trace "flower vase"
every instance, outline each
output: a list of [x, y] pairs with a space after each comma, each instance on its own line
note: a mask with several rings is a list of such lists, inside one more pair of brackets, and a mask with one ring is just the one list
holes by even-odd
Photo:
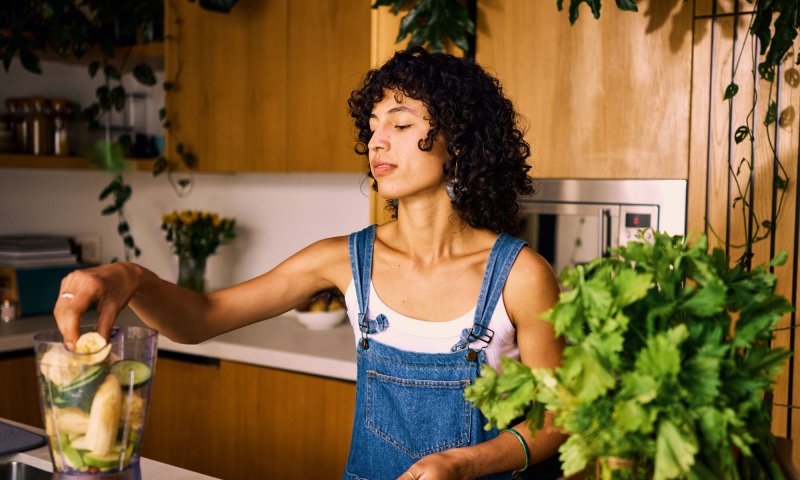
[[205, 293], [205, 273], [207, 257], [179, 256], [179, 262], [178, 285], [191, 289], [200, 293]]

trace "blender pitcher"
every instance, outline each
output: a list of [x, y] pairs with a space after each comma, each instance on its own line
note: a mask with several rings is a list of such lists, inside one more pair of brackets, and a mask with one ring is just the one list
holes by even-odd
[[[53, 478], [61, 480], [84, 479], [88, 477], [125, 480], [141, 478], [139, 467], [139, 456], [156, 358], [157, 331], [141, 327], [114, 327], [106, 345], [91, 353], [76, 353], [67, 349], [58, 330], [45, 331], [34, 336], [34, 340], [41, 409], [53, 464]], [[81, 327], [81, 334], [94, 331], [94, 327]]]

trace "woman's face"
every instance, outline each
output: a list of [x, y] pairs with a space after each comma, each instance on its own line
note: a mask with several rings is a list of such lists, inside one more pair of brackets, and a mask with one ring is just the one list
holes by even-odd
[[440, 194], [444, 192], [443, 162], [449, 157], [441, 137], [436, 138], [430, 151], [421, 151], [418, 144], [426, 139], [430, 127], [428, 110], [421, 101], [407, 97], [396, 91], [386, 89], [382, 101], [375, 104], [370, 117], [370, 129], [373, 133], [368, 144], [370, 169], [378, 184], [378, 193], [383, 197], [389, 199], [397, 199], [417, 194]]

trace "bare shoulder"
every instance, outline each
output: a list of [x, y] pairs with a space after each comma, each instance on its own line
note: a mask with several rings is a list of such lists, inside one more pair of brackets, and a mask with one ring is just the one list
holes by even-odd
[[328, 279], [340, 289], [345, 289], [350, 276], [350, 267], [348, 241], [348, 236], [338, 236], [324, 239], [317, 241], [300, 251], [294, 256], [294, 260], [304, 267], [318, 271], [324, 277]]
[[531, 297], [534, 292], [548, 298], [557, 297], [559, 289], [555, 275], [550, 265], [544, 258], [529, 247], [523, 247], [515, 261], [509, 275], [504, 293], [506, 297], [511, 297], [512, 301], [516, 296]]
[[551, 323], [541, 318], [542, 314], [553, 306], [557, 300], [560, 290], [554, 273], [548, 262], [530, 248], [525, 247], [520, 252], [512, 268], [503, 293], [507, 311], [517, 331], [517, 341], [522, 361], [532, 367], [553, 367], [559, 364], [564, 346], [563, 339], [557, 338]]

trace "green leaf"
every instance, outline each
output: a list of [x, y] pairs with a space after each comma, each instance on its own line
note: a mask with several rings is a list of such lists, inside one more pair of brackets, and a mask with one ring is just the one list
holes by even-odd
[[575, 396], [582, 402], [591, 402], [602, 395], [616, 384], [616, 378], [610, 369], [618, 360], [617, 355], [622, 349], [622, 335], [618, 332], [614, 334], [604, 335], [593, 333], [586, 337], [582, 343], [568, 346], [564, 351], [563, 365], [559, 370], [563, 374], [564, 382], [573, 388]]
[[635, 0], [616, 0], [616, 4], [619, 9], [625, 11], [634, 11], [634, 12], [638, 11], [637, 4], [636, 6]]
[[728, 100], [732, 98], [738, 93], [739, 87], [736, 83], [732, 82], [727, 87], [724, 94], [723, 100]]
[[621, 397], [633, 399], [638, 402], [644, 404], [648, 403], [657, 397], [659, 384], [653, 376], [641, 371], [633, 371], [623, 375], [621, 379], [622, 387], [620, 393]]
[[687, 474], [694, 461], [694, 457], [698, 450], [697, 442], [693, 435], [684, 429], [680, 429], [668, 419], [664, 419], [659, 424], [656, 448], [654, 480], [673, 479]]
[[707, 317], [718, 314], [724, 310], [725, 306], [727, 289], [724, 283], [718, 278], [714, 278], [697, 290], [687, 301], [683, 303], [683, 307], [689, 314], [701, 317]]
[[619, 401], [614, 408], [613, 417], [619, 427], [626, 432], [633, 432], [650, 433], [653, 428], [653, 421], [640, 403], [634, 400]]
[[775, 74], [775, 68], [767, 63], [763, 62], [758, 65], [757, 69], [760, 77], [764, 80], [771, 82], [774, 80]]
[[106, 207], [101, 211], [101, 215], [110, 215], [117, 212], [118, 208], [116, 205], [110, 205]]
[[110, 90], [109, 96], [109, 100], [111, 104], [115, 110], [120, 112], [124, 110], [126, 101], [126, 93], [124, 88], [121, 84]]
[[777, 117], [777, 105], [775, 101], [770, 101], [767, 113], [765, 117], [764, 124], [766, 126], [768, 126], [776, 121]]
[[39, 57], [27, 48], [23, 47], [19, 50], [20, 61], [25, 69], [32, 73], [41, 74], [42, 72]]
[[749, 135], [750, 137], [750, 130], [747, 126], [741, 125], [743, 126], [738, 127], [735, 133], [735, 142], [738, 144], [745, 140]]
[[6, 46], [3, 53], [3, 65], [6, 72], [8, 72], [12, 61], [16, 52], [17, 46], [14, 42], [9, 42]]
[[107, 79], [117, 80], [121, 80], [121, 75], [119, 70], [115, 65], [106, 64], [104, 67], [104, 74]]
[[94, 78], [100, 66], [100, 62], [98, 61], [93, 61], [89, 64], [88, 69], [88, 71], [90, 78]]
[[600, 0], [570, 0], [569, 15], [569, 20], [571, 24], [574, 24], [577, 20], [579, 16], [579, 9], [581, 4], [585, 3], [589, 6], [594, 17], [596, 19], [600, 17], [600, 12], [601, 4]]
[[788, 254], [785, 250], [782, 250], [769, 262], [769, 266], [772, 267], [783, 266], [786, 262], [788, 258]]
[[147, 86], [154, 86], [157, 82], [155, 75], [152, 69], [148, 64], [144, 63], [138, 63], [133, 69], [133, 74], [135, 79], [141, 84]]
[[617, 307], [621, 308], [631, 304], [645, 297], [652, 284], [653, 276], [651, 273], [638, 273], [633, 270], [625, 269], [619, 271], [614, 281], [614, 301]]
[[688, 330], [685, 324], [678, 324], [677, 326], [648, 340], [644, 349], [639, 352], [635, 364], [637, 372], [652, 377], [658, 382], [671, 379], [677, 376], [681, 369], [681, 357], [680, 346], [688, 337]]
[[158, 176], [163, 173], [167, 169], [168, 165], [168, 161], [165, 157], [161, 156], [155, 161], [153, 165], [153, 169], [152, 173], [154, 177]]
[[585, 283], [581, 291], [582, 296], [586, 310], [589, 314], [598, 318], [603, 318], [607, 316], [611, 307], [613, 299], [610, 285], [602, 279], [598, 277], [593, 277]]

